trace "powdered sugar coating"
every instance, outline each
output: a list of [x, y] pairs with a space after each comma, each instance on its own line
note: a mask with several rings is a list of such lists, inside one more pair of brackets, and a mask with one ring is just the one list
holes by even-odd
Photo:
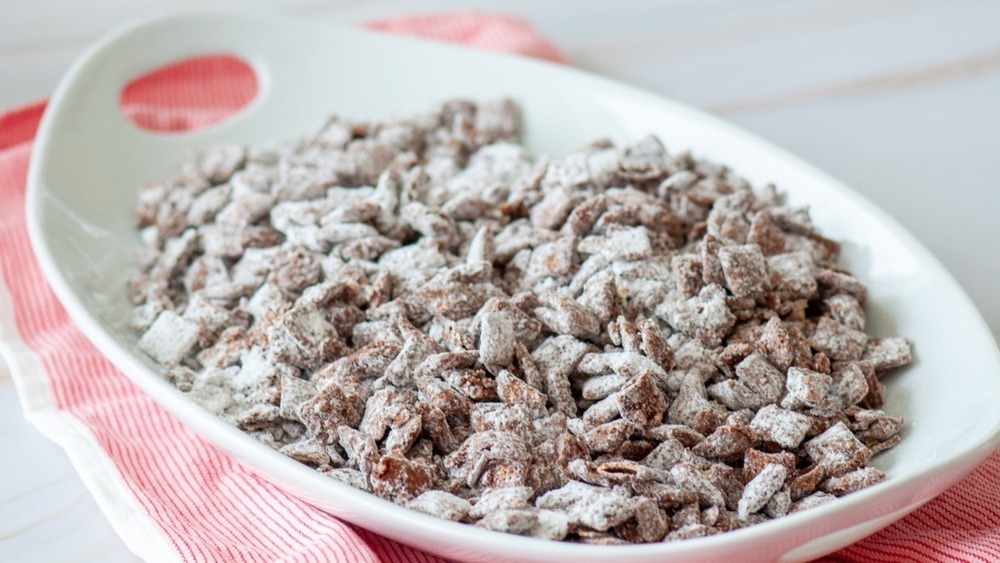
[[453, 521], [462, 521], [472, 509], [472, 505], [465, 499], [443, 491], [432, 490], [422, 494], [407, 503], [407, 507], [423, 513]]
[[161, 363], [169, 365], [178, 363], [195, 347], [197, 339], [197, 324], [184, 319], [172, 310], [166, 310], [159, 315], [139, 341], [139, 348]]
[[834, 264], [840, 245], [819, 235], [804, 210], [783, 208], [774, 189], [756, 190], [726, 167], [669, 151], [652, 135], [622, 149], [600, 140], [558, 159], [536, 158], [517, 142], [519, 114], [510, 99], [480, 104], [454, 100], [413, 119], [366, 123], [331, 118], [314, 134], [276, 148], [220, 147], [189, 157], [177, 179], [143, 188], [136, 216], [149, 249], [131, 286], [140, 348], [166, 367], [167, 378], [188, 395], [266, 444], [332, 478], [428, 514], [503, 532], [596, 544], [670, 541], [724, 532], [802, 509], [879, 481], [882, 473], [865, 466], [872, 455], [899, 442], [902, 420], [878, 410], [885, 396], [879, 375], [911, 361], [910, 342], [902, 338], [871, 338], [864, 333], [866, 286]]
[[813, 422], [811, 418], [804, 414], [781, 408], [773, 404], [769, 404], [758, 411], [751, 422], [750, 427], [759, 439], [775, 443], [784, 448], [792, 450], [796, 449], [810, 430]]
[[773, 496], [781, 489], [788, 474], [787, 468], [780, 464], [769, 464], [748, 483], [739, 502], [738, 512], [741, 519], [748, 519], [751, 513], [755, 513], [764, 507]]

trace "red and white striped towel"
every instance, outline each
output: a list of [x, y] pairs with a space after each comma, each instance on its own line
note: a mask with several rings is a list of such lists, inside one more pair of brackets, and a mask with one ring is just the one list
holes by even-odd
[[[44, 107], [44, 102], [0, 114], [0, 319], [13, 319], [0, 328], [0, 348], [14, 375], [30, 420], [65, 449], [109, 520], [131, 549], [147, 560], [166, 561], [433, 561], [437, 559], [338, 520], [274, 488], [211, 447], [161, 409], [101, 356], [69, 319], [44, 280], [29, 246], [24, 211], [25, 179], [32, 140]], [[878, 534], [830, 556], [827, 561], [1000, 561], [1000, 455], [995, 454], [967, 479], [909, 517]], [[217, 121], [252, 98], [255, 81], [230, 60], [198, 59], [146, 77], [128, 88], [122, 100], [129, 116], [152, 129], [187, 129]], [[400, 18], [368, 24], [373, 28], [458, 42], [477, 47], [561, 60], [557, 50], [519, 19], [503, 15], [465, 12]]]

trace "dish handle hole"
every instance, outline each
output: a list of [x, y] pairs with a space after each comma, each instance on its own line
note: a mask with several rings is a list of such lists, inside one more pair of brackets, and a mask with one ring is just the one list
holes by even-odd
[[211, 54], [187, 58], [159, 67], [132, 79], [120, 92], [120, 110], [136, 127], [153, 132], [176, 132], [197, 130], [222, 121], [235, 115], [256, 97], [259, 87], [258, 77], [252, 66], [244, 60], [231, 54]]

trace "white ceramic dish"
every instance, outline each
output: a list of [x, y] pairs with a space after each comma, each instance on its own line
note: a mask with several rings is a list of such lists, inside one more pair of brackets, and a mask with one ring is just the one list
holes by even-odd
[[[152, 397], [198, 433], [292, 495], [375, 532], [448, 558], [594, 561], [807, 560], [856, 541], [912, 511], [964, 476], [995, 447], [1000, 433], [1000, 362], [992, 336], [969, 300], [939, 262], [891, 218], [850, 189], [793, 156], [716, 119], [648, 93], [575, 70], [541, 62], [268, 15], [213, 13], [168, 16], [131, 25], [102, 39], [75, 63], [53, 96], [38, 134], [29, 179], [28, 217], [33, 244], [44, 271], [66, 309], [97, 347]], [[664, 544], [611, 547], [556, 543], [496, 533], [420, 515], [329, 479], [265, 447], [189, 401], [160, 377], [154, 364], [139, 351], [127, 321], [130, 309], [125, 290], [138, 237], [132, 222], [137, 187], [144, 182], [169, 176], [182, 150], [222, 142], [259, 142], [296, 137], [332, 112], [351, 117], [386, 117], [424, 110], [440, 99], [461, 96], [482, 99], [510, 94], [523, 107], [527, 144], [534, 150], [557, 155], [600, 135], [627, 142], [649, 132], [658, 133], [672, 150], [686, 149], [728, 164], [754, 183], [775, 182], [793, 204], [808, 204], [824, 234], [845, 242], [843, 263], [870, 285], [869, 326], [878, 335], [902, 334], [915, 340], [916, 362], [889, 380], [888, 412], [906, 417], [903, 442], [873, 462], [890, 476], [883, 483], [824, 506], [750, 528], [712, 537]], [[247, 60], [259, 74], [259, 96], [237, 117], [195, 133], [153, 134], [135, 128], [118, 110], [119, 90], [135, 75], [189, 55], [230, 52]]]

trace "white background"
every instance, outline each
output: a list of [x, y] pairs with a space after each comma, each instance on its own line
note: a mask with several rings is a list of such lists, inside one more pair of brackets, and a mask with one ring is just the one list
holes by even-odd
[[[412, 12], [473, 8], [508, 11], [523, 16], [560, 48], [571, 64], [628, 82], [715, 113], [788, 149], [853, 186], [897, 218], [940, 259], [972, 297], [995, 335], [1000, 333], [1000, 219], [1000, 1], [889, 0], [655, 1], [554, 1], [462, 2], [439, 0], [419, 3], [381, 0], [360, 2], [302, 0], [264, 1], [44, 0], [0, 0], [0, 108], [22, 105], [47, 96], [73, 58], [91, 41], [121, 22], [167, 9], [241, 6], [284, 11], [344, 24]], [[5, 453], [0, 468], [0, 560], [128, 560], [130, 555], [105, 522], [61, 451], [22, 421], [12, 385], [0, 365], [0, 445]]]

